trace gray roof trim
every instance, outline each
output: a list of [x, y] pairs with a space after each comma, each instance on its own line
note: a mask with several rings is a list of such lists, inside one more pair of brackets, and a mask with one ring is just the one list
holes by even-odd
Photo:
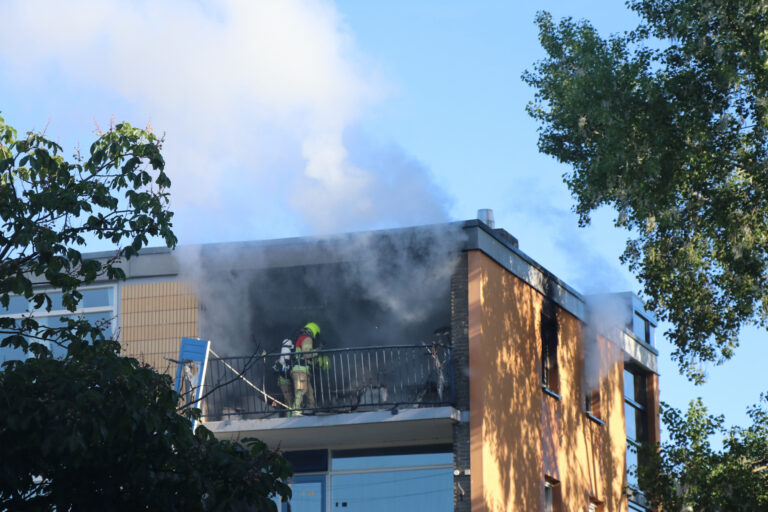
[[[228, 242], [179, 247], [178, 251], [199, 249], [202, 257], [214, 257], [220, 253], [237, 252], [243, 255], [241, 260], [245, 268], [255, 264], [249, 257], [255, 250], [263, 255], [266, 248], [267, 257], [260, 257], [257, 265], [267, 267], [329, 263], [339, 261], [339, 252], [332, 249], [358, 238], [373, 235], [395, 236], [418, 230], [455, 228], [463, 230], [467, 237], [463, 250], [480, 250], [538, 291], [581, 320], [586, 320], [584, 297], [516, 247], [516, 239], [503, 230], [491, 228], [481, 221], [475, 219], [465, 221], [392, 229], [339, 234], [322, 237], [300, 237], [240, 242]], [[128, 279], [177, 276], [180, 271], [180, 264], [171, 250], [165, 247], [144, 248], [137, 256], [120, 264]], [[114, 250], [84, 254], [85, 258], [104, 259], [114, 256]], [[313, 247], [311, 251], [305, 250], [309, 246]]]
[[496, 262], [582, 321], [586, 321], [586, 304], [583, 296], [543, 267], [480, 221], [467, 221], [464, 226], [469, 236], [467, 250], [479, 249]]
[[635, 363], [654, 373], [658, 374], [658, 352], [651, 349], [648, 345], [641, 343], [633, 336], [624, 331], [621, 331], [621, 345], [624, 351], [630, 358]]

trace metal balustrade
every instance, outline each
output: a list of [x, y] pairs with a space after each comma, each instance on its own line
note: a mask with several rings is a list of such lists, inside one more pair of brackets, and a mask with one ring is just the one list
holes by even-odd
[[454, 404], [453, 361], [451, 348], [438, 344], [415, 346], [411, 345], [366, 347], [320, 350], [290, 355], [292, 365], [305, 365], [309, 368], [308, 377], [314, 396], [314, 408], [310, 404], [309, 397], [304, 397], [301, 404], [284, 396], [278, 384], [278, 373], [275, 369], [280, 354], [267, 354], [248, 357], [232, 357], [210, 358], [201, 403], [203, 422], [230, 419], [262, 418], [308, 414], [327, 414], [407, 407], [423, 407]]

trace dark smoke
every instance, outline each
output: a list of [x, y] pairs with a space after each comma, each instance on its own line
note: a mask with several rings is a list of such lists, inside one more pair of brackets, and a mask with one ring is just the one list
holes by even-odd
[[326, 348], [357, 347], [380, 345], [412, 345], [431, 341], [435, 330], [450, 324], [450, 279], [465, 239], [460, 223], [417, 228], [354, 234], [318, 239], [290, 239], [258, 243], [222, 244], [181, 249], [176, 253], [183, 269], [180, 278], [192, 282], [200, 300], [200, 336], [211, 340], [213, 349], [220, 355], [248, 355], [257, 350], [278, 351], [281, 339], [295, 335], [298, 328], [310, 321], [318, 322], [322, 330], [319, 341]]

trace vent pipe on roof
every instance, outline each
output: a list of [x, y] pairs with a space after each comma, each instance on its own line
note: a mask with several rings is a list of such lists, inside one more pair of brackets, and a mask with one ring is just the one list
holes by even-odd
[[495, 228], [495, 225], [493, 211], [492, 209], [479, 209], [477, 213], [477, 218], [482, 222], [489, 226], [491, 229]]

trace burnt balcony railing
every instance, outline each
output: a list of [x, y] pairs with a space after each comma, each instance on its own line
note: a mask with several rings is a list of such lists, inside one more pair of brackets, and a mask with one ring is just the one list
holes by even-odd
[[327, 414], [404, 407], [424, 407], [454, 404], [453, 361], [451, 348], [441, 345], [414, 345], [316, 350], [304, 353], [301, 359], [295, 354], [290, 355], [290, 367], [304, 366], [308, 369], [307, 380], [311, 385], [314, 403], [306, 395], [299, 404], [294, 396], [285, 396], [278, 381], [281, 375], [293, 386], [291, 374], [279, 373], [281, 354], [269, 354], [246, 357], [210, 358], [202, 401], [203, 422], [231, 419], [263, 418], [309, 414]]

